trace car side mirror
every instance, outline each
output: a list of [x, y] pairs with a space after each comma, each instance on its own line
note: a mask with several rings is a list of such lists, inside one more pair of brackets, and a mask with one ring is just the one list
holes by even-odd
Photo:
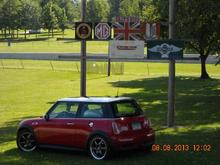
[[45, 120], [48, 121], [49, 121], [49, 114], [45, 114], [44, 117]]

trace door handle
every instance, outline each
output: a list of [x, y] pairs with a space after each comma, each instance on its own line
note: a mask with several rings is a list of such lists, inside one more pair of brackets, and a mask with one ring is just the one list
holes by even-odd
[[75, 124], [73, 122], [72, 122], [65, 123], [69, 126], [73, 126]]

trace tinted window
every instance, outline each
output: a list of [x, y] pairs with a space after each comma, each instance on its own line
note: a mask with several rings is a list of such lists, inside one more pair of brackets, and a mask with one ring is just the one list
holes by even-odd
[[137, 116], [142, 114], [142, 111], [137, 104], [133, 101], [124, 101], [120, 102], [114, 103], [115, 116], [118, 117], [134, 116]]
[[108, 104], [96, 103], [83, 103], [81, 106], [79, 114], [79, 117], [84, 118], [105, 118], [112, 117], [111, 113], [110, 113]]
[[78, 105], [78, 103], [64, 102], [58, 102], [55, 106], [50, 113], [50, 118], [74, 118], [76, 115], [78, 108], [79, 103]]

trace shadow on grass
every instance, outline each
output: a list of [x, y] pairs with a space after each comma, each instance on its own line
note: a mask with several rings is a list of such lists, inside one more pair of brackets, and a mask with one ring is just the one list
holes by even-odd
[[[12, 39], [11, 42], [14, 43], [28, 42], [39, 41], [45, 41], [49, 39], [47, 38], [35, 38], [25, 39], [19, 38], [21, 39]], [[0, 39], [0, 42], [8, 42], [8, 40], [6, 39]]]
[[12, 121], [7, 122], [3, 125], [5, 125], [4, 127], [0, 127], [0, 146], [2, 143], [6, 143], [11, 141], [15, 141], [16, 137], [17, 129], [18, 125], [22, 120], [30, 118], [35, 118], [40, 116], [26, 116], [25, 118], [19, 119], [15, 119]]
[[[175, 134], [162, 132], [157, 134], [157, 139], [156, 143], [162, 147], [164, 144], [172, 146], [172, 147], [176, 144], [186, 144], [190, 146], [189, 151], [159, 151], [149, 152], [142, 150], [127, 151], [119, 152], [115, 152], [112, 158], [108, 160], [104, 161], [96, 161], [91, 159], [86, 152], [67, 151], [65, 150], [39, 149], [33, 152], [29, 153], [24, 153], [15, 148], [10, 149], [0, 154], [0, 163], [6, 165], [16, 165], [20, 164], [27, 165], [41, 164], [58, 165], [88, 164], [91, 165], [95, 164], [112, 165], [118, 164], [122, 165], [126, 164], [127, 165], [142, 164], [146, 165], [159, 164], [171, 164], [175, 165], [179, 164], [194, 165], [208, 165], [216, 165], [219, 163], [217, 158], [220, 150], [218, 143], [219, 143], [218, 137], [220, 137], [219, 130], [214, 131], [212, 130], [204, 130], [203, 129], [199, 130], [186, 132], [178, 132]], [[195, 144], [208, 144], [211, 146], [210, 151], [194, 151], [193, 146]], [[202, 134], [204, 137], [200, 138]]]
[[[220, 80], [216, 79], [203, 81], [192, 77], [176, 77], [176, 107], [175, 124], [184, 126], [181, 128], [167, 129], [156, 132], [156, 144], [162, 145], [167, 144], [171, 145], [178, 144], [186, 144], [190, 146], [190, 150], [185, 152], [163, 151], [148, 153], [144, 151], [121, 152], [116, 154], [117, 155], [110, 160], [104, 161], [97, 161], [91, 160], [87, 154], [83, 152], [64, 151], [52, 150], [43, 150], [41, 149], [31, 153], [23, 153], [15, 148], [15, 135], [17, 125], [20, 120], [16, 119], [5, 124], [5, 127], [0, 128], [0, 145], [7, 143], [13, 142], [14, 145], [7, 148], [3, 151], [0, 152], [0, 164], [9, 165], [16, 165], [20, 164], [25, 165], [43, 164], [56, 165], [88, 164], [93, 165], [103, 164], [107, 165], [124, 164], [128, 165], [141, 164], [147, 165], [154, 164], [167, 164], [206, 165], [215, 165], [219, 164], [220, 140], [220, 131], [219, 127], [215, 128], [213, 125], [219, 122], [220, 110], [219, 112], [220, 102]], [[155, 127], [159, 127], [165, 123], [167, 108], [167, 77], [159, 77], [155, 78], [138, 79], [130, 81], [121, 81], [111, 83], [113, 87], [128, 88], [133, 88], [138, 89], [138, 93], [126, 94], [122, 94], [122, 95], [136, 98], [141, 104], [146, 113], [148, 114], [155, 125]], [[211, 144], [211, 152], [200, 151], [196, 152], [193, 151], [193, 144]]]
[[[218, 79], [207, 80], [203, 81], [199, 79], [192, 77], [182, 77], [178, 76], [180, 77], [176, 77], [176, 100], [175, 123], [178, 125], [184, 125], [205, 124], [217, 122], [219, 121], [220, 111], [218, 110], [220, 106], [220, 80]], [[121, 96], [127, 96], [135, 98], [139, 101], [143, 109], [151, 118], [154, 124], [158, 126], [164, 125], [166, 121], [167, 107], [167, 99], [168, 77], [158, 77], [156, 78], [137, 79], [130, 81], [120, 81], [111, 83], [112, 87], [123, 88], [134, 88], [139, 89], [137, 93], [126, 94], [120, 93]]]

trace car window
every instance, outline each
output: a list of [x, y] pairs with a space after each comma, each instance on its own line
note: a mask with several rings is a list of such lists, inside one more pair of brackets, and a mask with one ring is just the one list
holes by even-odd
[[82, 105], [80, 113], [80, 117], [85, 118], [100, 118], [104, 117], [104, 107], [106, 107], [102, 104], [100, 104], [86, 103]]
[[114, 104], [115, 113], [116, 117], [134, 116], [142, 114], [142, 112], [138, 106], [133, 102], [129, 101], [125, 101], [127, 102], [119, 102]]
[[77, 111], [78, 111], [79, 103], [69, 103], [69, 107], [68, 112], [70, 116], [75, 117], [76, 117]]
[[57, 103], [57, 104], [50, 113], [50, 118], [75, 118], [77, 110], [78, 110], [78, 103], [64, 102], [59, 102], [61, 103]]

